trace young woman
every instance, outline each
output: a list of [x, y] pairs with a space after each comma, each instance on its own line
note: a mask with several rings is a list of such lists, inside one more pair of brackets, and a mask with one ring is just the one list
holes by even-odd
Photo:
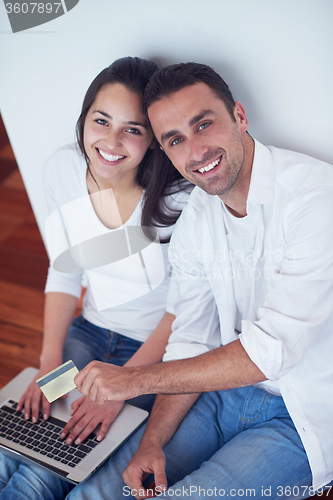
[[[45, 170], [45, 190], [50, 212], [47, 227], [50, 253], [55, 255], [47, 278], [46, 290], [44, 338], [37, 379], [71, 358], [80, 370], [93, 359], [132, 366], [161, 361], [174, 318], [172, 311], [166, 312], [166, 302], [169, 284], [167, 249], [173, 226], [187, 198], [186, 185], [164, 155], [158, 160], [165, 163], [159, 171], [163, 178], [158, 187], [152, 184], [152, 173], [154, 162], [161, 153], [158, 147], [154, 148], [153, 135], [142, 109], [143, 90], [157, 67], [154, 63], [138, 58], [127, 57], [116, 61], [97, 76], [87, 91], [77, 125], [78, 145], [60, 149], [48, 160]], [[116, 402], [101, 406], [83, 396], [72, 405], [72, 417], [60, 435], [68, 443], [79, 444], [101, 423], [97, 438], [101, 440], [125, 402]], [[126, 253], [114, 258], [111, 254], [113, 237], [131, 238], [131, 227], [156, 227], [161, 245], [153, 244], [156, 251], [151, 253], [149, 245], [126, 258]], [[18, 410], [23, 410], [27, 419], [37, 420], [41, 401], [44, 419], [48, 419], [50, 406], [34, 380], [19, 401]], [[85, 254], [87, 287], [81, 316], [72, 320], [81, 292], [82, 270], [75, 257], [75, 248], [84, 253], [85, 241], [89, 241], [89, 252]], [[133, 403], [149, 410], [153, 400], [149, 396]], [[0, 492], [7, 480], [13, 483], [8, 472], [6, 480], [0, 479]], [[106, 252], [100, 251], [103, 241], [111, 245]], [[67, 256], [65, 247], [61, 240], [67, 242]], [[14, 471], [19, 466], [12, 463]]]

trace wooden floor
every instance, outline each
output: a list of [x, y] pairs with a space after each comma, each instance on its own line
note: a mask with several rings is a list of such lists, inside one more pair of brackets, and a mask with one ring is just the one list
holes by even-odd
[[42, 342], [44, 287], [48, 264], [48, 258], [16, 163], [3, 123], [0, 117], [0, 388], [4, 385], [25, 367], [30, 366], [39, 367], [39, 354]]

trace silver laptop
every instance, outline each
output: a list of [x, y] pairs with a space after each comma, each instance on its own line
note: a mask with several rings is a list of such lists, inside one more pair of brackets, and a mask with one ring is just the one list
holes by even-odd
[[72, 483], [77, 484], [88, 478], [148, 417], [148, 412], [130, 405], [126, 404], [111, 426], [102, 442], [96, 442], [96, 434], [92, 434], [80, 445], [69, 446], [59, 439], [60, 432], [70, 417], [70, 411], [71, 403], [81, 395], [76, 389], [70, 392], [67, 398], [58, 400], [51, 404], [50, 418], [46, 422], [40, 417], [36, 424], [25, 420], [22, 413], [16, 411], [17, 402], [37, 372], [35, 368], [26, 368], [0, 391], [0, 450], [24, 461], [31, 461], [47, 469], [51, 472]]

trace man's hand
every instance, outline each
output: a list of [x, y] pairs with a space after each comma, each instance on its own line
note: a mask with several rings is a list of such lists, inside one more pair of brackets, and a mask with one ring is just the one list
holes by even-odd
[[24, 407], [24, 415], [26, 420], [30, 418], [30, 414], [33, 422], [37, 422], [40, 408], [40, 404], [42, 400], [42, 411], [44, 420], [48, 419], [50, 412], [50, 404], [46, 398], [42, 393], [39, 387], [36, 382], [36, 380], [42, 377], [51, 371], [56, 368], [61, 364], [61, 359], [59, 364], [58, 362], [42, 366], [18, 402], [17, 411], [21, 411]]
[[68, 436], [65, 443], [70, 444], [75, 441], [75, 444], [79, 444], [84, 441], [89, 434], [94, 431], [99, 424], [101, 424], [100, 431], [98, 432], [97, 441], [101, 441], [103, 439], [111, 424], [115, 419], [123, 407], [125, 401], [116, 401], [102, 407], [85, 396], [83, 396], [72, 403], [72, 415], [73, 415], [64, 428], [61, 433], [60, 438], [63, 439]]
[[[143, 439], [138, 450], [123, 473], [123, 478], [125, 483], [130, 488], [133, 495], [138, 500], [145, 498], [151, 498], [167, 489], [167, 480], [165, 472], [166, 460], [165, 455], [161, 447], [157, 444], [145, 443]], [[154, 483], [149, 485], [148, 492], [143, 485], [144, 480], [152, 473], [154, 474]]]
[[101, 405], [113, 401], [123, 401], [141, 395], [139, 391], [137, 379], [132, 372], [136, 368], [131, 368], [121, 367], [110, 364], [97, 361], [92, 361], [82, 370], [75, 376], [74, 381], [79, 391], [84, 395]]

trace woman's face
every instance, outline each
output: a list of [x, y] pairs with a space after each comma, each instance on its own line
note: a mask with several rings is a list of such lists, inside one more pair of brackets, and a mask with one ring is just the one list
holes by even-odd
[[89, 159], [89, 166], [95, 178], [103, 183], [102, 179], [113, 181], [122, 180], [126, 177], [135, 179], [138, 166], [151, 143], [153, 135], [146, 119], [142, 111], [142, 98], [137, 94], [128, 90], [124, 85], [116, 83], [102, 87], [87, 114], [84, 127], [84, 147]]

